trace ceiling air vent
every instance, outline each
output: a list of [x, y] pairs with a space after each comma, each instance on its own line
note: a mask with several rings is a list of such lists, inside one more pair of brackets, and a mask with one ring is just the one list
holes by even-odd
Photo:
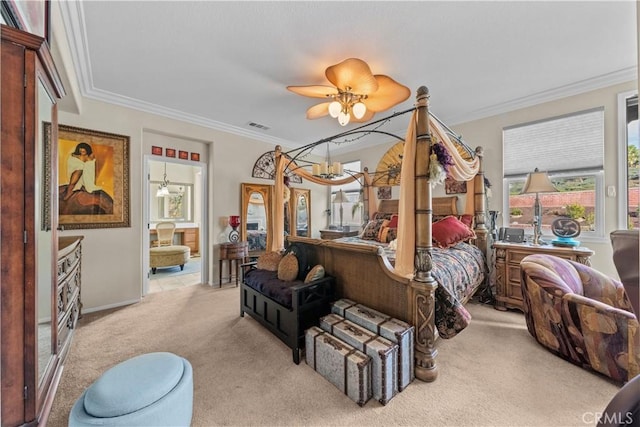
[[260, 129], [265, 131], [270, 129], [269, 127], [258, 123], [253, 122], [249, 122], [248, 125], [255, 128]]

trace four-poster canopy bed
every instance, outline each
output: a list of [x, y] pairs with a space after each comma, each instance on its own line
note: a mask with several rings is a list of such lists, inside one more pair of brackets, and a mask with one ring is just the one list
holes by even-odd
[[[440, 249], [433, 246], [432, 222], [435, 214], [439, 216], [457, 215], [455, 198], [432, 198], [431, 172], [436, 161], [433, 146], [438, 143], [444, 146], [454, 161], [447, 170], [450, 176], [459, 181], [467, 181], [468, 189], [465, 213], [473, 216], [475, 237], [473, 242], [482, 254], [481, 262], [484, 267], [488, 246], [485, 222], [485, 197], [484, 176], [481, 161], [483, 149], [477, 148], [474, 153], [451, 131], [428, 111], [428, 90], [425, 86], [418, 88], [415, 108], [406, 111], [412, 113], [404, 144], [401, 173], [399, 203], [390, 207], [388, 201], [377, 207], [374, 198], [374, 178], [366, 171], [341, 179], [322, 179], [299, 167], [293, 170], [296, 175], [315, 183], [329, 185], [341, 185], [362, 178], [365, 214], [382, 211], [398, 214], [397, 245], [394, 265], [379, 247], [347, 242], [289, 236], [287, 242], [306, 246], [308, 259], [324, 266], [327, 273], [336, 278], [337, 296], [348, 298], [407, 322], [415, 326], [415, 377], [425, 381], [434, 381], [437, 375], [435, 342], [438, 336], [436, 324], [436, 292], [438, 285], [433, 269]], [[281, 147], [276, 147], [275, 156], [276, 168], [271, 236], [271, 251], [280, 251], [285, 247], [283, 202], [284, 170], [298, 156], [282, 152]], [[461, 295], [462, 303], [469, 299], [485, 278], [483, 270]], [[331, 139], [327, 139], [298, 149], [302, 151]]]

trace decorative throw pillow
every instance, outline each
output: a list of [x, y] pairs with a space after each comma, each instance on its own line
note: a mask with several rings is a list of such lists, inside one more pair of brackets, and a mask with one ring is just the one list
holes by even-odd
[[390, 219], [390, 222], [388, 226], [390, 228], [397, 228], [398, 226], [398, 214], [393, 214]]
[[298, 261], [298, 280], [304, 280], [308, 272], [311, 268], [311, 265], [309, 265], [308, 260], [307, 251], [303, 245], [298, 243], [290, 243], [285, 252], [285, 255], [289, 253], [294, 253]]
[[385, 226], [388, 226], [389, 220], [385, 219], [376, 219], [369, 221], [364, 230], [362, 234], [361, 238], [365, 240], [377, 240], [380, 229]]
[[386, 227], [382, 227], [380, 230], [378, 237], [378, 241], [382, 243], [389, 243], [397, 237], [397, 228]]
[[464, 214], [457, 218], [471, 229], [475, 228], [474, 227], [474, 215]]
[[472, 230], [454, 216], [449, 216], [432, 224], [432, 238], [437, 247], [447, 248], [455, 245], [460, 242], [468, 240], [476, 237], [474, 231]]
[[325, 276], [325, 270], [323, 266], [318, 264], [312, 268], [306, 276], [304, 280], [304, 283], [308, 283], [321, 279]]
[[278, 266], [277, 270], [278, 274], [277, 275], [279, 280], [286, 281], [292, 281], [297, 279], [298, 273], [298, 262], [297, 258], [294, 253], [289, 253], [283, 257]]
[[271, 271], [278, 271], [278, 267], [281, 260], [283, 256], [278, 252], [267, 252], [258, 258], [256, 267], [259, 269]]
[[390, 220], [393, 214], [392, 213], [380, 212], [375, 212], [372, 218], [373, 220], [384, 219]]

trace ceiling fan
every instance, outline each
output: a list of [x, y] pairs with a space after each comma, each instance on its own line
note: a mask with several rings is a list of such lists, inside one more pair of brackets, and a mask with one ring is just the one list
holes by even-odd
[[356, 58], [350, 58], [326, 68], [325, 75], [334, 86], [322, 85], [294, 86], [287, 86], [287, 89], [297, 94], [310, 97], [328, 99], [329, 101], [314, 105], [308, 109], [306, 115], [307, 119], [316, 119], [328, 115], [337, 119], [343, 127], [350, 122], [367, 122], [377, 113], [388, 109], [407, 99], [410, 95], [410, 90], [386, 75], [374, 75], [366, 62]]

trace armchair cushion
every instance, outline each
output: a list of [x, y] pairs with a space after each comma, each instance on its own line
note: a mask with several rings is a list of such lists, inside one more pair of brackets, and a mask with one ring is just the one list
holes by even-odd
[[624, 382], [640, 373], [640, 333], [637, 319], [631, 311], [628, 300], [624, 294], [620, 283], [587, 266], [550, 255], [537, 254], [525, 257], [521, 263], [523, 304], [528, 330], [537, 341], [554, 353], [577, 365], [597, 371], [618, 381]]

